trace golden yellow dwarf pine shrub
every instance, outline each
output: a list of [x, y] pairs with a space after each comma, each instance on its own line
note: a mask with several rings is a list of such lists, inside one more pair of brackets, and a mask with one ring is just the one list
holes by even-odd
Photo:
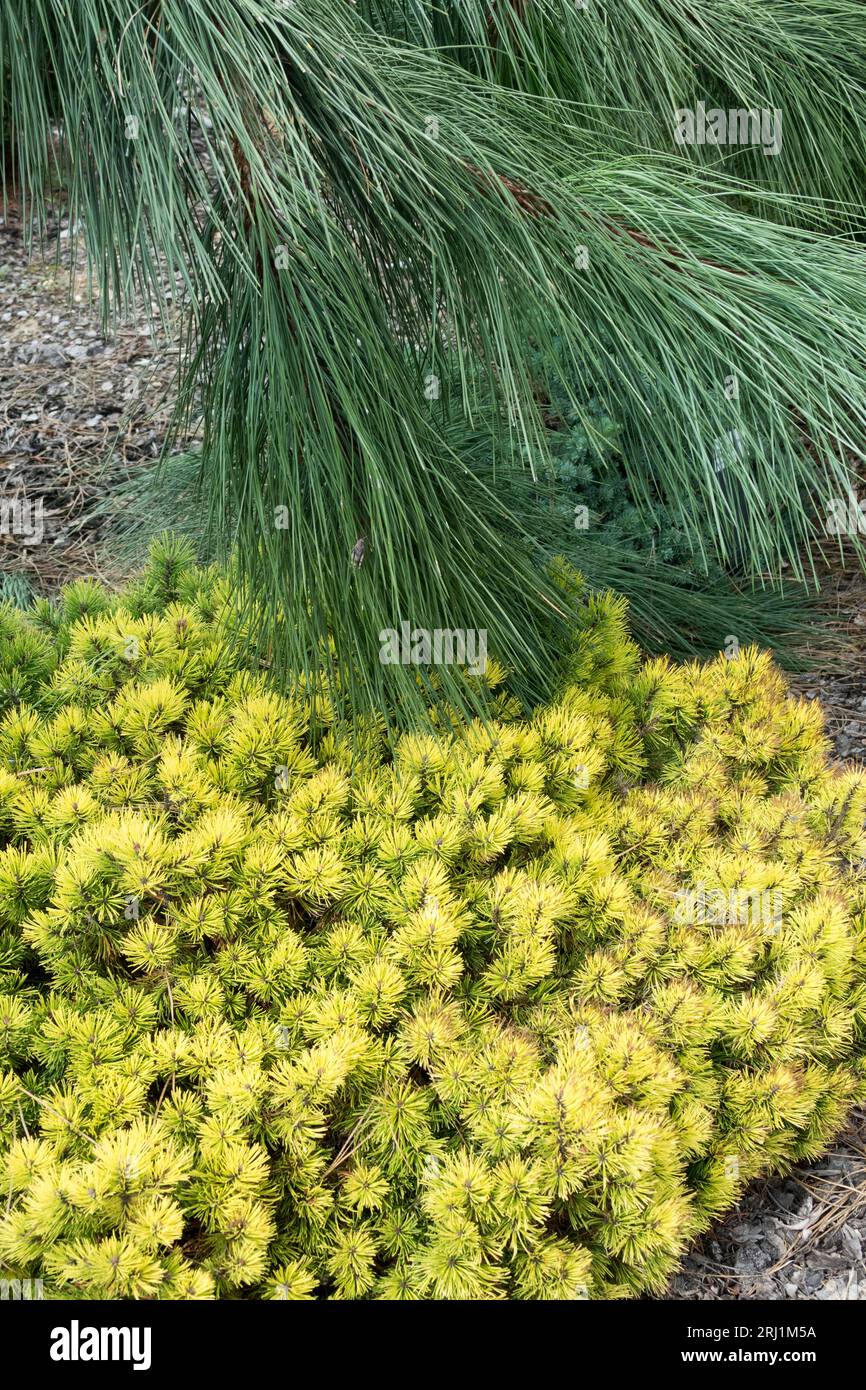
[[614, 598], [584, 601], [567, 684], [555, 703], [524, 718], [490, 670], [490, 719], [388, 741], [386, 726], [326, 727], [311, 740], [309, 685], [281, 695], [226, 636], [233, 619], [227, 581], [160, 543], [144, 577], [118, 598], [87, 582], [26, 614], [0, 609], [0, 1274], [43, 1279], [48, 1297], [124, 1298], [550, 1299], [623, 1296], [663, 1288], [683, 1249], [757, 1174], [818, 1153], [864, 1090], [863, 1029], [866, 1007], [865, 777], [829, 769], [819, 709], [790, 698], [767, 656], [752, 650], [701, 667], [639, 661]]

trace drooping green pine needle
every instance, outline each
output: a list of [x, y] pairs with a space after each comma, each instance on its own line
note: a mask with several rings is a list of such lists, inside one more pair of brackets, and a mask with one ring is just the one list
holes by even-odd
[[[496, 488], [496, 456], [486, 477], [466, 466], [444, 426], [449, 409], [472, 425], [493, 394], [511, 429], [502, 460], [544, 457], [529, 358], [557, 337], [575, 383], [576, 409], [591, 387], [620, 420], [635, 493], [651, 485], [678, 508], [683, 528], [699, 538], [710, 524], [717, 556], [777, 572], [824, 545], [827, 499], [846, 495], [866, 438], [866, 252], [854, 242], [790, 226], [800, 205], [781, 173], [752, 186], [679, 151], [665, 154], [656, 113], [688, 105], [702, 85], [746, 101], [811, 99], [824, 120], [810, 145], [807, 114], [791, 112], [793, 151], [800, 150], [810, 226], [818, 218], [817, 194], [846, 198], [851, 190], [827, 141], [856, 127], [860, 89], [848, 54], [829, 76], [830, 59], [854, 31], [854, 4], [812, 4], [799, 22], [792, 6], [773, 3], [772, 36], [745, 80], [742, 39], [675, 18], [679, 7], [632, 3], [594, 40], [574, 4], [494, 6], [476, 4], [355, 7], [341, 0], [276, 5], [255, 0], [6, 0], [0, 20], [0, 65], [7, 75], [2, 119], [10, 176], [26, 191], [37, 226], [49, 177], [63, 176], [74, 225], [84, 232], [106, 313], [144, 292], [157, 310], [182, 282], [190, 309], [181, 355], [178, 421], [202, 415], [201, 493], [213, 530], [236, 555], [245, 592], [264, 614], [269, 661], [309, 670], [325, 642], [356, 677], [353, 705], [388, 704], [409, 716], [424, 706], [418, 668], [382, 667], [379, 632], [409, 620], [415, 627], [488, 630], [490, 649], [540, 691], [569, 618], [556, 584], [540, 575], [521, 523]], [[828, 14], [839, 15], [842, 36], [812, 61], [808, 46]], [[455, 372], [461, 388], [445, 409], [436, 383]], [[466, 689], [446, 668], [438, 673], [445, 695]], [[656, 50], [640, 82], [635, 76], [645, 51]], [[757, 22], [736, 4], [747, 37]]]

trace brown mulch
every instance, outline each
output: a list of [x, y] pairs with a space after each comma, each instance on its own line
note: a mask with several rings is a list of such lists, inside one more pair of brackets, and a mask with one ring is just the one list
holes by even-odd
[[178, 351], [167, 336], [139, 317], [103, 333], [97, 300], [91, 296], [81, 256], [71, 268], [65, 225], [60, 224], [47, 246], [46, 258], [28, 258], [14, 210], [0, 221], [0, 504], [26, 498], [32, 508], [41, 503], [43, 534], [37, 545], [6, 524], [0, 537], [0, 572], [24, 577], [36, 592], [48, 592], [70, 579], [90, 573], [107, 579], [101, 545], [104, 525], [89, 514], [111, 484], [158, 456], [168, 421]]
[[822, 578], [822, 606], [839, 639], [841, 654], [838, 670], [823, 670], [819, 667], [813, 672], [792, 678], [791, 684], [805, 698], [821, 700], [828, 732], [832, 738], [838, 758], [866, 764], [866, 575], [854, 567], [844, 569], [838, 566], [826, 571]]

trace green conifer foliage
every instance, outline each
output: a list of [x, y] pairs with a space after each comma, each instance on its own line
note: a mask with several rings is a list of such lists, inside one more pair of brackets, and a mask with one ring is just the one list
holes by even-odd
[[144, 577], [119, 597], [77, 583], [57, 603], [0, 612], [0, 1260], [5, 1277], [43, 1277], [48, 1295], [117, 1298], [547, 1299], [621, 1296], [663, 1288], [682, 1250], [757, 1174], [818, 1153], [864, 1090], [862, 1043], [866, 1006], [865, 776], [829, 769], [819, 710], [790, 698], [768, 657], [753, 650], [700, 667], [639, 661], [615, 598], [583, 600], [568, 678], [555, 704], [523, 716], [498, 671], [488, 668], [490, 719], [388, 739], [385, 724], [310, 729], [312, 689], [278, 693], [227, 638], [235, 616], [227, 580], [160, 544]]

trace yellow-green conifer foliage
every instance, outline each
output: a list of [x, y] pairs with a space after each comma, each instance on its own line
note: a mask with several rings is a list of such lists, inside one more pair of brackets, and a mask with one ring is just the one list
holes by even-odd
[[567, 682], [555, 704], [523, 718], [491, 669], [490, 719], [388, 741], [385, 725], [310, 733], [309, 683], [284, 696], [225, 637], [233, 619], [226, 579], [194, 568], [163, 543], [144, 577], [118, 598], [84, 582], [27, 615], [0, 609], [0, 1273], [43, 1278], [49, 1297], [531, 1299], [622, 1296], [663, 1287], [682, 1250], [756, 1174], [818, 1153], [865, 1088], [861, 1051], [866, 1001], [866, 895], [860, 878], [866, 782], [861, 772], [830, 771], [819, 709], [790, 698], [768, 657], [752, 650], [702, 667], [638, 661], [616, 599], [584, 601]]

